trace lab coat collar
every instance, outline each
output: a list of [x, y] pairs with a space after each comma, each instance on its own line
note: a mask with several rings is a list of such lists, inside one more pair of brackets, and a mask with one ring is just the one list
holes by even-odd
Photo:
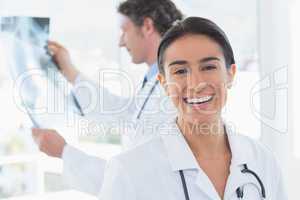
[[[172, 122], [167, 123], [168, 128], [165, 128], [161, 135], [162, 140], [165, 147], [170, 164], [173, 171], [195, 169], [199, 171], [197, 181], [196, 181], [200, 188], [205, 188], [204, 192], [209, 196], [215, 199], [219, 199], [218, 194], [214, 191], [214, 187], [198, 164], [198, 163], [187, 143], [180, 131], [174, 119]], [[225, 192], [225, 196], [230, 195], [235, 192], [237, 188], [246, 184], [250, 183], [254, 184], [259, 187], [257, 180], [252, 175], [248, 174], [244, 174], [240, 171], [243, 169], [243, 164], [247, 164], [249, 168], [255, 172], [261, 177], [262, 177], [259, 173], [260, 171], [255, 162], [254, 157], [254, 152], [250, 152], [253, 148], [249, 142], [245, 137], [240, 135], [235, 132], [233, 128], [226, 124], [225, 123], [225, 128], [231, 150], [232, 154], [232, 158], [230, 168], [230, 174], [227, 183]]]
[[161, 133], [161, 137], [167, 153], [167, 156], [171, 165], [173, 171], [176, 171], [190, 169], [199, 169], [199, 166], [192, 152], [183, 136], [180, 131], [174, 119], [173, 121], [167, 122], [165, 127], [163, 131]]
[[[161, 131], [161, 137], [163, 142], [166, 149], [167, 155], [173, 170], [174, 171], [189, 169], [199, 169], [199, 166], [189, 146], [180, 131], [176, 123], [176, 120], [171, 120], [173, 121], [168, 122], [163, 131]], [[231, 150], [232, 154], [231, 169], [240, 168], [244, 164], [250, 165], [252, 167], [256, 167], [252, 164], [255, 163], [253, 152], [251, 152], [251, 148], [250, 144], [244, 141], [244, 137], [235, 132], [233, 128], [226, 124], [225, 123], [225, 128]]]

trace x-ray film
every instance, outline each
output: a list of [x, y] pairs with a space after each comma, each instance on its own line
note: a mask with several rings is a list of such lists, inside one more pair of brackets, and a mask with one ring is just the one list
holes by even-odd
[[37, 78], [37, 77], [32, 76], [32, 79], [26, 80], [22, 86], [24, 91], [25, 97], [24, 95], [25, 101], [33, 101], [38, 94], [39, 87], [38, 80], [34, 79], [36, 78], [41, 80], [42, 76], [52, 79], [48, 76], [47, 70], [50, 68], [55, 69], [56, 67], [47, 51], [46, 47], [49, 33], [49, 18], [25, 17], [1, 17], [0, 22], [1, 42], [5, 49], [7, 59], [9, 63], [8, 67], [12, 76], [15, 81], [22, 76], [29, 75], [34, 70], [40, 70], [41, 76]]
[[[37, 101], [38, 97], [47, 98], [46, 101], [53, 101], [53, 105], [57, 106], [59, 101], [64, 105], [63, 101], [68, 100], [74, 108], [74, 103], [70, 95], [66, 100], [61, 96], [68, 95], [66, 89], [67, 82], [58, 71], [57, 67], [47, 49], [47, 43], [49, 35], [49, 31], [50, 19], [48, 18], [18, 16], [14, 17], [0, 17], [0, 41], [5, 49], [5, 55], [8, 61], [8, 68], [14, 81], [17, 81], [25, 77], [20, 88], [20, 96], [22, 105], [30, 116], [34, 123], [36, 122], [33, 117], [34, 110], [37, 106]], [[57, 93], [61, 93], [60, 98], [55, 98]]]
[[5, 48], [8, 48], [8, 54], [15, 58], [15, 64], [11, 69], [12, 74], [14, 78], [16, 78], [25, 71], [32, 69], [46, 69], [49, 67], [55, 67], [55, 64], [52, 62], [51, 57], [47, 52], [46, 48], [49, 32], [49, 26], [50, 18], [24, 17], [1, 17], [0, 19], [2, 38], [5, 44]]

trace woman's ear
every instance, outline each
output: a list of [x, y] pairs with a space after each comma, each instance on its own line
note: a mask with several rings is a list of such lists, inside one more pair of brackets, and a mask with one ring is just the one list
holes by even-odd
[[227, 87], [229, 90], [232, 86], [232, 84], [234, 80], [236, 72], [237, 67], [236, 64], [232, 64], [227, 70]]
[[160, 84], [164, 89], [167, 95], [168, 95], [168, 93], [166, 81], [165, 76], [163, 74], [159, 73], [157, 76], [157, 80], [161, 83]]

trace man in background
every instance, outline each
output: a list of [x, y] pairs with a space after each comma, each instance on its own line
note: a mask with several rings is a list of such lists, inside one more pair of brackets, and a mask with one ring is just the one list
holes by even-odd
[[[168, 114], [162, 111], [162, 100], [164, 96], [159, 96], [161, 90], [155, 76], [158, 74], [157, 59], [157, 52], [161, 37], [172, 25], [175, 21], [182, 19], [182, 14], [171, 0], [126, 0], [118, 5], [118, 12], [120, 15], [120, 27], [122, 31], [119, 44], [120, 47], [125, 47], [130, 55], [133, 63], [137, 64], [146, 63], [149, 68], [142, 81], [141, 87], [136, 96], [129, 98], [114, 95], [104, 88], [100, 88], [98, 94], [102, 94], [100, 104], [105, 102], [105, 106], [106, 110], [115, 110], [123, 105], [127, 105], [126, 109], [119, 109], [123, 111], [109, 114], [99, 112], [99, 105], [92, 111], [85, 112], [85, 108], [89, 106], [90, 100], [87, 98], [88, 94], [85, 90], [75, 90], [75, 95], [84, 114], [84, 116], [97, 122], [107, 124], [121, 120], [135, 124], [142, 122], [142, 126], [146, 124], [154, 124], [153, 121], [162, 121], [166, 118]], [[38, 145], [40, 150], [50, 156], [63, 159], [64, 169], [63, 175], [72, 187], [81, 191], [90, 193], [95, 195], [100, 191], [103, 178], [105, 165], [106, 161], [97, 157], [90, 156], [66, 143], [65, 139], [58, 133], [54, 130], [42, 129], [33, 129], [32, 132], [34, 138]], [[72, 85], [76, 88], [80, 86], [80, 83], [87, 81], [74, 66], [71, 61], [68, 51], [62, 46], [55, 42], [49, 42], [48, 47], [61, 72]], [[145, 139], [149, 135], [145, 134], [140, 134], [133, 137], [126, 135], [122, 136], [122, 142], [124, 146], [129, 147], [137, 144]]]

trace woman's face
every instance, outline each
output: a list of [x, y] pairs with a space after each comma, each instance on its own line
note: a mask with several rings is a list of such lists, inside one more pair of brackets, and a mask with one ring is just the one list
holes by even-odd
[[159, 79], [161, 83], [177, 108], [178, 110], [178, 118], [190, 123], [196, 124], [203, 123], [209, 123], [220, 118], [222, 108], [225, 104], [227, 96], [227, 90], [231, 85], [235, 72], [237, 66], [233, 65], [228, 69], [226, 68], [224, 55], [220, 46], [215, 42], [206, 36], [202, 35], [186, 35], [176, 40], [166, 49], [164, 57], [164, 64], [165, 75], [159, 75]]

